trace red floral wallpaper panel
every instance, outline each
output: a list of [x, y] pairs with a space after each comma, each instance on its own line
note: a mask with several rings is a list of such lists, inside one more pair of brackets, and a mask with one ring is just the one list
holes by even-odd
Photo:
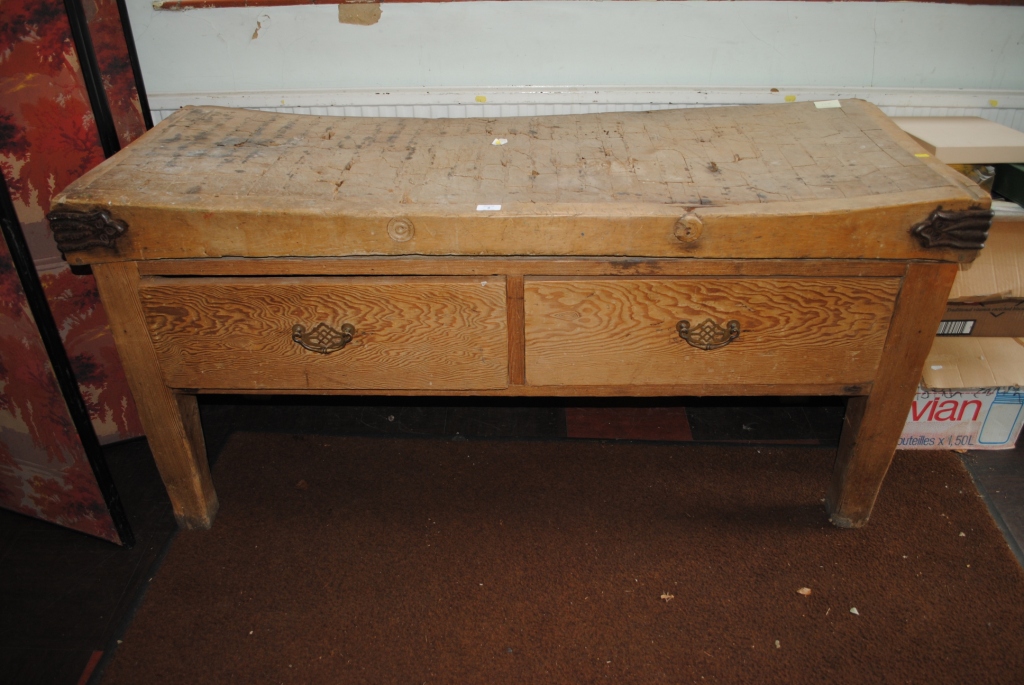
[[[55, 246], [45, 218], [53, 196], [104, 158], [63, 2], [59, 0], [0, 0], [0, 173], [4, 174], [38, 273], [100, 442], [111, 442], [143, 434], [92, 275], [72, 273]], [[25, 307], [5, 298], [12, 288], [21, 289], [15, 273], [4, 268], [5, 307], [0, 315], [0, 386], [0, 505], [104, 537], [116, 537], [44, 352]], [[83, 5], [121, 146], [138, 137], [145, 129], [115, 0], [84, 0]]]
[[121, 146], [125, 146], [146, 132], [139, 98], [116, 0], [82, 0], [95, 53], [102, 77], [104, 89]]
[[56, 381], [5, 242], [0, 239], [0, 506], [116, 542], [120, 541]]
[[[91, 275], [73, 275], [54, 244], [45, 217], [53, 196], [104, 158], [62, 2], [50, 0], [2, 0], [4, 22], [0, 29], [0, 168], [6, 179], [39, 274], [101, 442], [109, 442], [141, 435], [141, 428]], [[123, 36], [117, 37], [111, 29], [121, 30], [114, 0], [93, 0], [91, 24], [102, 27], [93, 41], [101, 62], [112, 69], [103, 75], [106, 90], [116, 95], [110, 106], [121, 114], [115, 118], [123, 145], [143, 133], [142, 119]]]

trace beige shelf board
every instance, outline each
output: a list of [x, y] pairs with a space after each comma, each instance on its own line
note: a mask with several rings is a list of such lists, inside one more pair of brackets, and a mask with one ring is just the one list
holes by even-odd
[[979, 117], [894, 117], [895, 123], [938, 159], [946, 164], [979, 164], [1024, 163], [1024, 133], [995, 122]]

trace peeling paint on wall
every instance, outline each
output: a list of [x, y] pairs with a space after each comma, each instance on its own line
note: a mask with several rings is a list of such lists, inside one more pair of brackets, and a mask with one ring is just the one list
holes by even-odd
[[259, 38], [260, 31], [266, 26], [269, 26], [271, 20], [270, 16], [266, 14], [263, 14], [258, 17], [256, 24], [256, 27], [251, 37], [251, 40], [255, 40]]

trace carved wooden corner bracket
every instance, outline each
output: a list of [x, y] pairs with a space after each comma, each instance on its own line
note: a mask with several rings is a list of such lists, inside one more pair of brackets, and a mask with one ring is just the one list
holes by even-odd
[[946, 211], [940, 206], [930, 214], [927, 219], [913, 226], [911, 230], [925, 248], [936, 248], [947, 247], [956, 249], [977, 250], [984, 247], [992, 221], [993, 213], [990, 209], [977, 208], [957, 211]]
[[123, 221], [113, 218], [108, 211], [101, 209], [91, 211], [53, 210], [47, 215], [57, 246], [63, 254], [88, 249], [94, 247], [114, 247], [117, 239], [127, 231], [128, 225]]

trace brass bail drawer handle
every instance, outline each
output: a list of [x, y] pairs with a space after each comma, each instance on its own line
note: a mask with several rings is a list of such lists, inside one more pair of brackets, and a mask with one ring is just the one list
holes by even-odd
[[319, 323], [309, 331], [301, 324], [294, 325], [292, 329], [292, 340], [308, 350], [322, 354], [327, 354], [342, 349], [354, 338], [355, 328], [352, 324], [344, 324], [339, 331], [324, 323]]
[[676, 328], [680, 337], [693, 347], [705, 350], [717, 349], [727, 345], [738, 337], [740, 333], [740, 323], [735, 320], [730, 320], [724, 327], [709, 318], [692, 328], [689, 320], [682, 320], [678, 322]]

